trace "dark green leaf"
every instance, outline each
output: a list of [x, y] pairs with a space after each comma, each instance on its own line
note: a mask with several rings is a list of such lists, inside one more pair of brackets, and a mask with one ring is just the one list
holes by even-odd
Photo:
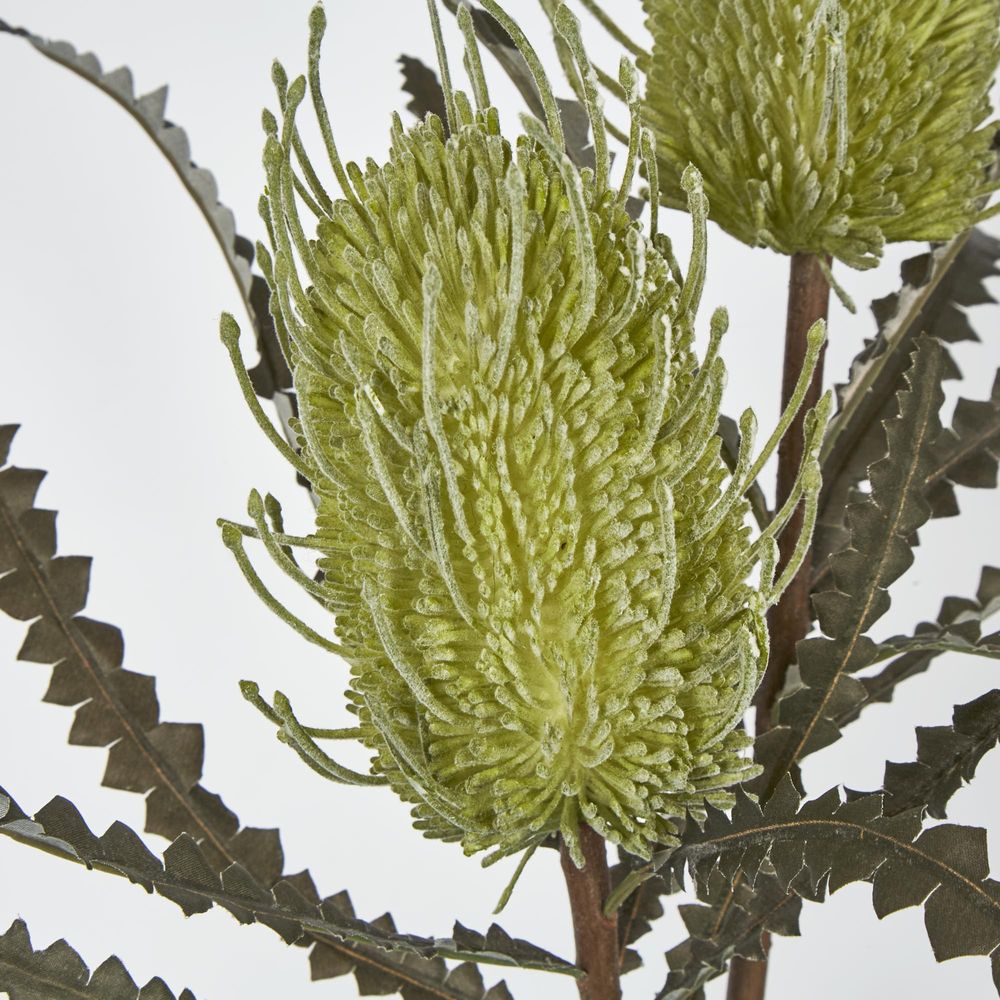
[[[177, 903], [187, 915], [204, 912], [219, 904], [245, 923], [259, 921], [277, 931], [290, 944], [335, 940], [349, 945], [340, 954], [365, 976], [377, 975], [385, 993], [403, 989], [412, 981], [431, 996], [483, 1000], [483, 982], [467, 971], [455, 976], [442, 964], [425, 960], [444, 957], [489, 964], [536, 969], [575, 976], [583, 974], [573, 965], [524, 941], [513, 939], [494, 924], [484, 936], [456, 925], [453, 938], [445, 939], [398, 933], [388, 915], [372, 923], [356, 918], [345, 894], [322, 901], [305, 897], [293, 883], [282, 880], [269, 889], [254, 880], [245, 868], [235, 863], [218, 874], [199, 845], [184, 833], [165, 850], [162, 862], [148, 851], [137, 834], [118, 822], [100, 838], [90, 831], [74, 805], [63, 797], [54, 798], [30, 821], [9, 795], [0, 788], [0, 834], [89, 867], [123, 876]], [[394, 964], [388, 964], [382, 955], [396, 952]]]
[[[202, 878], [227, 876], [238, 883], [242, 872], [260, 889], [304, 892], [316, 906], [321, 902], [309, 875], [283, 876], [284, 858], [278, 831], [244, 827], [218, 796], [200, 785], [205, 738], [201, 725], [161, 722], [153, 677], [123, 670], [124, 642], [118, 628], [80, 616], [89, 577], [89, 560], [56, 558], [55, 513], [34, 508], [34, 499], [45, 473], [8, 466], [0, 470], [0, 607], [33, 621], [19, 655], [22, 660], [55, 665], [45, 701], [77, 708], [70, 742], [111, 747], [103, 784], [146, 795], [146, 830], [174, 840], [174, 858], [190, 857], [193, 846], [206, 867]], [[375, 948], [369, 956], [360, 945], [307, 929], [308, 941], [279, 916], [263, 914], [258, 919], [302, 944], [313, 943], [313, 968], [340, 966], [372, 975], [375, 971], [398, 992], [415, 977], [411, 962]], [[160, 865], [126, 827], [115, 825], [101, 838], [114, 844], [115, 857], [129, 858], [129, 877], [151, 887], [141, 874]], [[35, 832], [35, 844], [74, 842], [84, 828], [75, 810], [58, 807], [47, 819], [58, 834]], [[482, 993], [461, 993], [445, 985], [446, 968], [434, 979], [425, 971], [420, 982], [428, 995], [453, 1000], [482, 1000]], [[163, 892], [183, 905], [205, 906], [203, 898], [173, 884]], [[0, 441], [9, 445], [14, 430], [0, 426]], [[242, 920], [243, 914], [235, 902], [233, 912]]]
[[402, 88], [411, 98], [406, 107], [418, 120], [423, 120], [430, 114], [436, 114], [447, 130], [448, 123], [445, 96], [436, 73], [419, 59], [404, 54], [399, 57], [398, 61], [401, 66], [404, 80]]
[[930, 816], [945, 819], [948, 800], [966, 783], [972, 780], [979, 762], [1000, 740], [1000, 691], [994, 690], [969, 703], [954, 708], [952, 726], [917, 727], [917, 761], [903, 764], [890, 762], [886, 766], [884, 784], [886, 815], [892, 815], [912, 809], [924, 807]]
[[691, 937], [666, 953], [670, 971], [666, 983], [655, 1000], [689, 1000], [709, 981], [723, 973], [736, 955], [756, 962], [765, 956], [762, 935], [767, 932], [788, 936], [799, 935], [798, 921], [803, 897], [782, 886], [774, 876], [759, 875], [752, 889], [742, 877], [733, 882], [723, 877], [716, 868], [699, 895], [709, 905], [689, 908], [684, 920]]
[[[11, 1000], [151, 1000], [155, 997], [164, 1000], [177, 1000], [162, 979], [155, 978], [140, 989], [117, 957], [109, 957], [92, 974], [75, 950], [64, 940], [59, 940], [42, 951], [34, 951], [27, 927], [22, 920], [15, 920], [6, 933], [0, 937], [0, 991], [9, 994]], [[185, 988], [178, 1000], [195, 1000], [194, 995]]]
[[932, 445], [932, 466], [926, 477], [925, 486], [935, 516], [949, 516], [958, 512], [958, 505], [953, 488], [957, 485], [973, 488], [996, 488], [1000, 453], [1000, 371], [998, 371], [989, 400], [979, 401], [962, 398], [957, 403], [950, 428], [944, 431]]
[[[681, 845], [667, 860], [679, 879], [687, 866], [700, 898], [715, 906], [694, 925], [696, 931], [715, 930], [721, 905], [727, 898], [728, 871], [738, 873], [739, 882], [731, 897], [736, 901], [743, 883], [774, 897], [782, 888], [779, 880], [768, 886], [775, 848], [782, 844], [782, 868], [799, 870], [792, 888], [812, 886], [813, 895], [823, 899], [825, 884], [830, 893], [855, 880], [873, 883], [873, 906], [880, 917], [907, 906], [924, 905], [926, 929], [936, 958], [940, 961], [961, 955], [990, 954], [1000, 946], [1000, 883], [989, 878], [985, 831], [949, 824], [922, 830], [920, 808], [888, 816], [880, 793], [861, 795], [845, 803], [836, 789], [789, 812], [787, 804], [797, 797], [789, 775], [782, 780], [787, 792], [775, 792], [781, 807], [761, 807], [741, 790], [731, 817], [710, 807], [703, 827], [689, 822]], [[676, 968], [685, 968], [696, 944], [687, 942], [675, 956]], [[691, 993], [666, 990], [660, 995], [676, 1000]], [[749, 905], [746, 896], [739, 908]], [[795, 931], [791, 921], [784, 926]]]
[[837, 718], [855, 709], [865, 698], [865, 688], [851, 675], [871, 664], [878, 657], [876, 644], [865, 634], [889, 607], [888, 587], [910, 567], [916, 531], [931, 517], [922, 486], [931, 461], [926, 443], [935, 439], [940, 430], [938, 415], [943, 399], [939, 376], [944, 352], [938, 341], [926, 338], [919, 341], [906, 377], [907, 388], [898, 394], [898, 415], [884, 424], [888, 455], [870, 467], [871, 496], [849, 507], [846, 520], [851, 544], [830, 558], [833, 586], [813, 598], [823, 636], [804, 639], [796, 645], [800, 686], [783, 696], [777, 706], [778, 726], [757, 739], [756, 757], [765, 771], [750, 787], [766, 798], [802, 757], [839, 739]]
[[[982, 622], [1000, 610], [1000, 569], [985, 566], [982, 571], [976, 599], [952, 597], [945, 598], [936, 621], [918, 625], [916, 635], [957, 635], [967, 642], [978, 643]], [[907, 652], [893, 660], [875, 676], [862, 679], [863, 699], [858, 705], [850, 706], [836, 718], [836, 723], [841, 728], [856, 719], [862, 710], [869, 704], [890, 701], [897, 685], [908, 678], [924, 672], [943, 650], [932, 646], [928, 649]], [[989, 640], [994, 643], [997, 637], [991, 636]]]
[[[884, 456], [883, 422], [896, 416], [896, 394], [900, 388], [909, 355], [919, 337], [926, 334], [946, 343], [978, 339], [963, 308], [995, 301], [986, 288], [985, 280], [999, 273], [1000, 241], [975, 228], [938, 247], [904, 262], [901, 268], [902, 290], [872, 304], [879, 331], [852, 363], [849, 383], [838, 388], [840, 411], [832, 421], [822, 448], [823, 483], [819, 512], [815, 564], [820, 571], [818, 582], [822, 582], [825, 558], [842, 547], [845, 538], [844, 513], [858, 485], [867, 479], [868, 467]], [[951, 357], [946, 352], [939, 375], [943, 379], [961, 376]], [[933, 506], [935, 517], [950, 512], [942, 494]]]

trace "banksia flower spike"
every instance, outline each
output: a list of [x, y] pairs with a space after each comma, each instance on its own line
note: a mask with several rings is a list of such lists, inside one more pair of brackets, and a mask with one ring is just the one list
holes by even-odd
[[665, 205], [684, 207], [682, 174], [690, 161], [702, 171], [716, 222], [740, 240], [788, 254], [800, 252], [832, 256], [858, 269], [876, 265], [886, 241], [918, 240], [945, 241], [985, 217], [982, 201], [997, 185], [986, 180], [996, 123], [981, 127], [990, 110], [988, 94], [997, 60], [1000, 0], [663, 0], [643, 0], [654, 45], [642, 64], [649, 81], [644, 117], [658, 139], [660, 192]]
[[[812, 521], [819, 481], [816, 453], [830, 399], [806, 421], [809, 447], [794, 494], [755, 540], [747, 523], [747, 491], [799, 408], [824, 332], [817, 325], [797, 396], [756, 458], [753, 413], [742, 415], [742, 450], [728, 469], [716, 430], [726, 371], [718, 352], [728, 319], [721, 309], [712, 317], [710, 346], [700, 361], [692, 347], [705, 271], [707, 199], [693, 167], [681, 179], [696, 226], [692, 260], [683, 280], [665, 236], [645, 233], [624, 208], [640, 148], [638, 121], [623, 184], [612, 187], [601, 107], [573, 16], [561, 8], [556, 20], [584, 78], [595, 139], [595, 167], [579, 169], [567, 158], [557, 105], [536, 54], [517, 26], [493, 0], [482, 1], [515, 42], [535, 76], [548, 121], [524, 117], [525, 135], [510, 143], [490, 100], [467, 10], [460, 12], [475, 102], [453, 86], [434, 2], [430, 1], [449, 122], [433, 117], [408, 129], [395, 117], [389, 162], [341, 163], [318, 81], [324, 8], [313, 9], [308, 88], [342, 198], [328, 196], [300, 141], [295, 117], [308, 85], [275, 72], [283, 121], [265, 115], [267, 192], [262, 205], [273, 249], [259, 248], [299, 404], [301, 453], [287, 447], [259, 409], [240, 358], [235, 320], [226, 315], [221, 328], [247, 399], [272, 440], [312, 485], [318, 508], [315, 532], [303, 539], [285, 535], [274, 498], [251, 494], [249, 526], [222, 521], [225, 542], [264, 601], [306, 637], [343, 657], [350, 666], [348, 698], [357, 728], [331, 731], [304, 726], [280, 693], [268, 704], [250, 682], [243, 690], [310, 766], [338, 783], [387, 784], [408, 803], [423, 832], [501, 858], [561, 831], [578, 865], [581, 822], [642, 857], [675, 835], [674, 818], [707, 802], [727, 804], [730, 786], [753, 773], [741, 720], [767, 661], [765, 613], [796, 570], [797, 559], [775, 580], [776, 536], [802, 500]], [[314, 628], [289, 614], [266, 590], [243, 547], [252, 537], [326, 609], [328, 624]], [[373, 754], [367, 774], [339, 765], [318, 743], [337, 738], [357, 738]], [[302, 572], [290, 553], [296, 544], [318, 552], [319, 579]], [[314, 237], [306, 236], [300, 203], [317, 217]]]

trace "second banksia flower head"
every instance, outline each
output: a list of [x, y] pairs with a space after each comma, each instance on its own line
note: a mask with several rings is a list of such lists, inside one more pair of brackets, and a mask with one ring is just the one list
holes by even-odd
[[[624, 208], [637, 163], [633, 147], [622, 186], [611, 186], [603, 117], [574, 18], [564, 9], [556, 21], [580, 63], [595, 137], [595, 166], [578, 170], [566, 155], [557, 105], [538, 59], [516, 24], [491, 0], [483, 0], [531, 66], [548, 121], [524, 117], [525, 135], [509, 142], [489, 98], [468, 12], [461, 11], [475, 103], [452, 85], [434, 5], [427, 5], [438, 46], [449, 121], [432, 116], [408, 129], [395, 117], [388, 163], [341, 164], [318, 83], [323, 7], [313, 9], [309, 90], [342, 198], [328, 197], [305, 153], [294, 120], [307, 84], [275, 71], [284, 121], [265, 116], [267, 188], [264, 209], [274, 253], [259, 249], [299, 404], [301, 454], [268, 432], [312, 485], [318, 506], [315, 532], [304, 543], [318, 552], [319, 580], [297, 569], [273, 499], [251, 494], [252, 527], [225, 523], [224, 538], [262, 598], [306, 636], [339, 654], [350, 664], [349, 702], [357, 728], [328, 732], [303, 726], [280, 694], [268, 705], [250, 683], [244, 690], [311, 766], [336, 782], [392, 785], [426, 833], [499, 858], [561, 832], [578, 861], [581, 822], [639, 856], [670, 840], [685, 809], [729, 802], [728, 788], [752, 772], [741, 722], [767, 661], [766, 610], [792, 576], [797, 560], [775, 581], [776, 536], [803, 497], [811, 522], [819, 480], [816, 451], [829, 399], [807, 421], [808, 453], [792, 498], [755, 540], [744, 494], [799, 407], [824, 332], [817, 326], [796, 399], [755, 458], [753, 413], [742, 417], [743, 444], [732, 473], [723, 460], [716, 430], [725, 371], [718, 349], [728, 321], [722, 309], [711, 318], [710, 347], [699, 361], [693, 350], [695, 320], [704, 280], [707, 201], [694, 169], [681, 179], [696, 224], [693, 257], [683, 279], [664, 236], [645, 233]], [[300, 581], [333, 618], [322, 632], [293, 617], [267, 592], [243, 549], [245, 536], [258, 537], [282, 568]], [[319, 738], [356, 737], [372, 754], [369, 773], [352, 772], [319, 747]], [[248, 397], [263, 421], [238, 355], [236, 322], [225, 316], [221, 328]], [[319, 217], [311, 238], [299, 216], [300, 201]]]
[[980, 201], [995, 187], [985, 179], [996, 125], [981, 127], [990, 110], [988, 94], [997, 60], [1000, 0], [643, 0], [654, 47], [643, 66], [649, 77], [644, 113], [659, 142], [661, 193], [667, 205], [682, 205], [681, 175], [690, 161], [703, 172], [715, 222], [748, 245], [767, 245], [784, 254], [799, 252], [830, 255], [858, 268], [875, 266], [886, 241], [949, 239], [982, 218]]

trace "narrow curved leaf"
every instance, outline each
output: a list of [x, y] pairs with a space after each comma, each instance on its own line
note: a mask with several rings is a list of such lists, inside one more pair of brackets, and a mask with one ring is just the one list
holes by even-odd
[[194, 994], [185, 988], [178, 999], [161, 978], [154, 978], [141, 988], [134, 981], [118, 958], [111, 956], [91, 973], [79, 954], [64, 940], [57, 941], [40, 952], [33, 948], [26, 924], [18, 918], [0, 939], [0, 991], [10, 995], [10, 1000], [195, 1000]]
[[873, 663], [877, 656], [877, 646], [866, 633], [889, 608], [888, 587], [910, 567], [916, 532], [931, 516], [922, 485], [931, 462], [927, 443], [936, 439], [941, 429], [938, 415], [943, 399], [939, 377], [944, 351], [938, 342], [926, 337], [919, 342], [906, 377], [907, 388], [898, 394], [898, 415], [884, 425], [888, 454], [870, 468], [871, 496], [847, 509], [847, 523], [851, 536], [850, 546], [831, 557], [833, 587], [813, 598], [823, 636], [801, 640], [796, 647], [800, 686], [783, 696], [778, 704], [778, 726], [757, 739], [756, 756], [765, 771], [750, 787], [765, 798], [802, 757], [839, 739], [838, 715], [857, 708], [865, 696], [863, 685], [851, 675]]
[[289, 421], [295, 414], [291, 375], [281, 352], [269, 306], [270, 293], [266, 281], [251, 270], [254, 258], [254, 243], [238, 233], [233, 212], [219, 201], [217, 184], [212, 173], [191, 161], [189, 140], [184, 130], [166, 118], [167, 86], [137, 97], [134, 92], [132, 73], [126, 66], [105, 73], [98, 58], [91, 53], [79, 54], [69, 42], [48, 40], [0, 19], [0, 32], [26, 39], [41, 55], [62, 66], [98, 89], [124, 109], [146, 133], [175, 172], [208, 224], [223, 254], [255, 331], [260, 360], [250, 375], [258, 395], [275, 401], [286, 437], [294, 448], [298, 443]]
[[[928, 252], [906, 260], [901, 267], [902, 290], [872, 303], [878, 331], [851, 364], [849, 383], [838, 387], [840, 409], [828, 428], [821, 453], [823, 481], [815, 546], [817, 567], [822, 569], [825, 558], [840, 548], [845, 537], [843, 519], [856, 487], [867, 478], [868, 468], [884, 455], [882, 424], [896, 415], [895, 397], [917, 338], [926, 335], [947, 343], [979, 339], [963, 309], [996, 301], [986, 288], [986, 279], [999, 274], [1000, 242], [979, 229], [972, 229]], [[941, 374], [943, 379], [960, 377], [960, 371], [946, 352]], [[995, 178], [1000, 172], [1000, 160], [990, 171]], [[943, 516], [944, 506], [935, 505], [935, 516]]]
[[[936, 621], [919, 625], [916, 630], [917, 635], [959, 635], [967, 642], [978, 643], [983, 621], [1000, 611], [1000, 569], [988, 566], [983, 568], [976, 597], [971, 599], [951, 596], [944, 599]], [[877, 674], [871, 677], [862, 678], [863, 699], [858, 705], [847, 705], [835, 720], [838, 727], [842, 728], [856, 719], [864, 708], [873, 703], [891, 701], [897, 685], [906, 679], [924, 672], [944, 650], [932, 646], [928, 649], [907, 652], [893, 660]]]
[[[46, 473], [7, 465], [0, 469], [0, 610], [32, 623], [18, 658], [54, 666], [45, 701], [77, 708], [69, 742], [89, 746], [111, 746], [103, 784], [146, 795], [146, 830], [173, 840], [183, 836], [198, 849], [206, 870], [214, 877], [237, 866], [268, 891], [280, 881], [317, 906], [321, 901], [309, 873], [283, 874], [284, 858], [278, 830], [244, 827], [218, 796], [200, 785], [204, 752], [204, 734], [201, 725], [160, 722], [154, 678], [122, 669], [125, 643], [118, 628], [82, 616], [89, 583], [89, 558], [56, 556], [56, 513], [34, 507], [35, 495]], [[357, 946], [319, 933], [295, 941], [313, 947], [310, 957], [314, 978], [354, 973], [360, 984], [377, 980], [386, 992], [403, 990], [416, 974], [410, 966], [421, 956], [405, 959], [379, 951], [361, 954]], [[440, 963], [422, 969], [420, 981], [428, 995], [453, 1000], [482, 1000], [483, 993], [448, 984], [453, 975]], [[5, 462], [17, 427], [0, 426], [0, 461]], [[341, 908], [351, 909], [347, 893], [332, 897]]]
[[[483, 936], [457, 926], [452, 939], [431, 938], [397, 932], [388, 914], [373, 923], [356, 918], [345, 893], [322, 900], [309, 899], [291, 881], [281, 880], [269, 889], [257, 881], [238, 861], [217, 873], [199, 844], [183, 833], [165, 850], [162, 860], [149, 851], [135, 832], [117, 821], [100, 838], [90, 830], [74, 805], [65, 798], [55, 797], [32, 819], [0, 788], [0, 834], [94, 869], [120, 875], [177, 903], [187, 916], [221, 906], [244, 924], [259, 922], [273, 929], [290, 945], [311, 938], [332, 938], [348, 943], [367, 956], [380, 950], [422, 960], [444, 957], [489, 964], [537, 969], [576, 976], [583, 974], [574, 966], [524, 941], [512, 939], [495, 925]], [[439, 990], [439, 996], [483, 997], [482, 983], [470, 991], [464, 985], [452, 993], [442, 992], [444, 965], [430, 967], [410, 961], [403, 964], [411, 978], [424, 971], [431, 974], [421, 988]]]
[[885, 815], [893, 815], [915, 808], [925, 808], [929, 815], [938, 819], [946, 818], [947, 805], [951, 797], [966, 783], [971, 781], [982, 758], [1000, 742], [1000, 690], [994, 690], [969, 703], [955, 707], [952, 726], [917, 727], [917, 761], [909, 763], [887, 763], [884, 777]]

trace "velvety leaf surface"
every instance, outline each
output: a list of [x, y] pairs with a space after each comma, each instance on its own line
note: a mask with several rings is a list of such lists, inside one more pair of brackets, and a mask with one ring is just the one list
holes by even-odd
[[11, 1000], [195, 1000], [194, 994], [186, 989], [177, 997], [159, 977], [139, 988], [118, 958], [111, 956], [91, 973], [81, 958], [65, 940], [58, 940], [44, 950], [36, 951], [32, 946], [27, 926], [18, 918], [0, 939], [0, 990], [9, 995]]

